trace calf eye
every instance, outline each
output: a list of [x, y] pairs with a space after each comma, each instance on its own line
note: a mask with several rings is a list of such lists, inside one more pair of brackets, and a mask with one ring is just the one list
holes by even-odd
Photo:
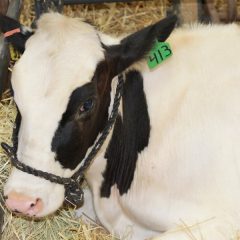
[[88, 111], [92, 109], [94, 104], [93, 105], [93, 101], [94, 100], [90, 99], [86, 101], [81, 105], [79, 112], [80, 113], [88, 112]]

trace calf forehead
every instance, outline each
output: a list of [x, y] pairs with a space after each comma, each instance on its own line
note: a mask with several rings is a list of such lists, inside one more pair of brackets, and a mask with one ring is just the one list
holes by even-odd
[[57, 14], [47, 14], [40, 19], [36, 33], [28, 40], [24, 54], [16, 65], [13, 72], [12, 81], [16, 101], [20, 109], [32, 105], [44, 105], [50, 107], [55, 104], [67, 104], [69, 97], [74, 89], [85, 84], [91, 80], [97, 65], [104, 57], [103, 51], [96, 31], [92, 26], [77, 19], [73, 19]]

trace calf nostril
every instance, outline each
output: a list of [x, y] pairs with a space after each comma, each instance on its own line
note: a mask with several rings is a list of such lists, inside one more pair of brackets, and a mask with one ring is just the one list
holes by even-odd
[[41, 199], [39, 198], [37, 198], [35, 202], [36, 203], [31, 203], [30, 206], [30, 208], [34, 208], [37, 204], [41, 202]]
[[36, 205], [33, 203], [31, 203], [30, 206], [32, 208]]
[[15, 213], [22, 213], [22, 214], [31, 216], [36, 215], [43, 210], [43, 200], [42, 202], [41, 198], [33, 198], [28, 196], [21, 193], [11, 192], [12, 193], [8, 194], [6, 201], [6, 206]]

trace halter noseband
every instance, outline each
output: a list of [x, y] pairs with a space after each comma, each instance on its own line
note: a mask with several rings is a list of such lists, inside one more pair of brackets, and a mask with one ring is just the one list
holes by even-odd
[[5, 150], [10, 159], [13, 166], [22, 171], [35, 176], [43, 178], [51, 182], [59, 184], [64, 185], [65, 189], [65, 201], [69, 202], [74, 205], [78, 206], [82, 205], [84, 198], [83, 192], [81, 188], [81, 183], [83, 182], [85, 170], [89, 167], [93, 159], [96, 155], [102, 146], [110, 131], [113, 126], [118, 114], [118, 110], [120, 103], [121, 98], [123, 91], [123, 84], [124, 82], [122, 73], [118, 77], [118, 83], [116, 89], [116, 93], [114, 98], [113, 107], [111, 113], [105, 126], [100, 136], [94, 145], [89, 154], [85, 157], [83, 165], [74, 173], [72, 177], [68, 178], [61, 177], [53, 174], [38, 170], [27, 165], [17, 159], [15, 149], [4, 142], [1, 143], [2, 148]]

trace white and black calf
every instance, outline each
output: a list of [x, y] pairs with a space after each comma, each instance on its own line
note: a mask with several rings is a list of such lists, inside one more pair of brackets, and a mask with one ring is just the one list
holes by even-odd
[[[88, 153], [106, 124], [111, 107], [114, 94], [114, 77], [120, 73], [125, 72], [124, 90], [118, 116], [113, 129], [85, 175], [93, 196], [93, 204], [97, 217], [106, 228], [122, 239], [129, 237], [136, 240], [152, 238], [179, 240], [190, 239], [219, 240], [234, 239], [239, 229], [240, 217], [240, 41], [240, 27], [234, 24], [223, 26], [194, 26], [173, 30], [176, 19], [171, 17], [124, 38], [113, 38], [97, 31], [93, 26], [79, 20], [52, 13], [41, 16], [36, 33], [21, 32], [7, 38], [24, 53], [14, 68], [12, 78], [14, 97], [20, 113], [17, 156], [19, 160], [32, 167], [63, 177], [70, 177], [83, 162], [84, 156]], [[26, 215], [41, 217], [52, 213], [60, 207], [64, 200], [64, 187], [13, 168], [4, 190], [8, 208]], [[149, 70], [146, 63], [145, 56], [152, 47], [155, 40], [165, 41], [167, 37], [173, 51], [173, 56], [153, 70]], [[4, 33], [21, 25], [10, 19], [1, 16], [0, 20]]]

